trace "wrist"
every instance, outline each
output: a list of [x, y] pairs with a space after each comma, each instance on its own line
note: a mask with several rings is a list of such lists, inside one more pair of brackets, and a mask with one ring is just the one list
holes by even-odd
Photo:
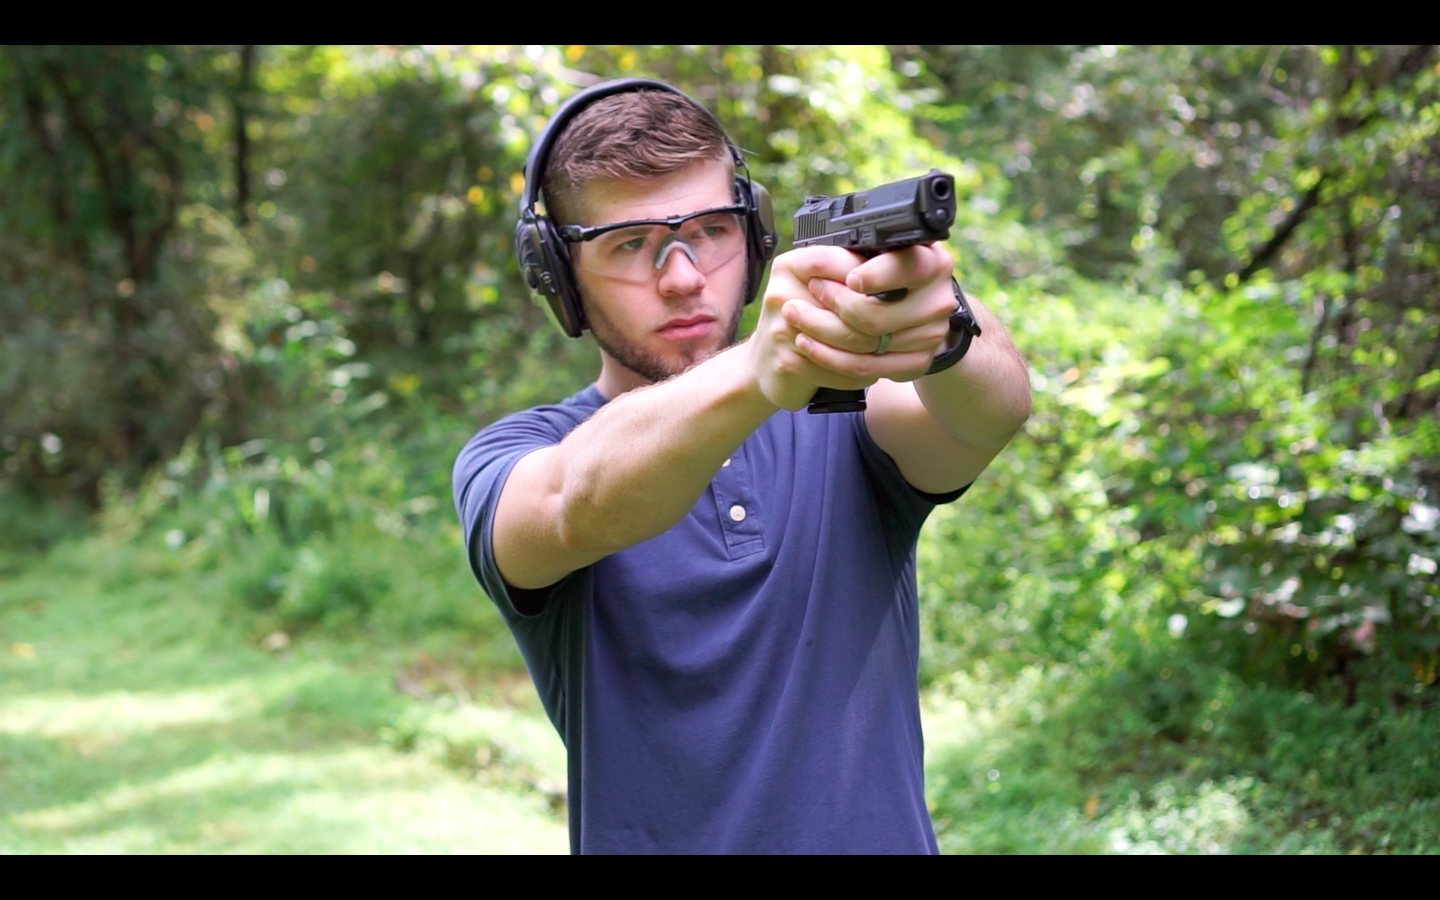
[[786, 354], [783, 344], [788, 338], [783, 334], [766, 328], [762, 326], [744, 343], [746, 375], [768, 410], [769, 415], [780, 409], [794, 411], [804, 406], [815, 389], [787, 372], [783, 360]]
[[771, 398], [765, 385], [753, 338], [726, 349], [690, 371], [698, 375], [718, 393], [721, 404], [733, 409], [741, 417], [759, 422], [773, 414], [779, 407]]
[[925, 375], [931, 375], [945, 371], [955, 365], [968, 354], [974, 340], [981, 335], [981, 330], [968, 300], [957, 280], [952, 276], [951, 282], [956, 302], [956, 307], [949, 320], [949, 332], [944, 343], [936, 353]]

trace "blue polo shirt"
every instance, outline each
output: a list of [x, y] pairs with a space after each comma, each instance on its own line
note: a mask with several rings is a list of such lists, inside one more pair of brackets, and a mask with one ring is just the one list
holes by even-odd
[[687, 516], [667, 532], [577, 571], [539, 595], [510, 588], [498, 573], [490, 531], [501, 490], [515, 462], [537, 448], [558, 443], [607, 401], [593, 385], [558, 405], [536, 407], [488, 426], [467, 444], [454, 466], [455, 497], [473, 571], [506, 620], [568, 754], [571, 851], [585, 853], [934, 853], [937, 849], [923, 791], [923, 750], [917, 684], [919, 641], [914, 549], [929, 510], [962, 494], [926, 495], [909, 486], [891, 459], [872, 442], [860, 414], [776, 413], [734, 453]]

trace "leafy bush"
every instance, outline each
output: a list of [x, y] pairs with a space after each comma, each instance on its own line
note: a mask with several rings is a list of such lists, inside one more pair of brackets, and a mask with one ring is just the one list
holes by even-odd
[[927, 737], [933, 810], [944, 849], [969, 852], [1435, 852], [1434, 815], [1440, 803], [1440, 755], [1429, 736], [1433, 711], [1418, 705], [1397, 711], [1378, 694], [1337, 714], [1335, 704], [1275, 687], [1252, 686], [1208, 661], [1173, 652], [1138, 670], [1089, 671], [1057, 666], [1028, 668], [1006, 681], [954, 675], [934, 693]]
[[376, 598], [390, 591], [389, 573], [355, 554], [351, 548], [316, 542], [299, 549], [295, 564], [287, 576], [285, 586], [276, 608], [283, 621], [292, 627], [319, 624], [342, 627], [356, 624], [367, 616], [376, 603]]

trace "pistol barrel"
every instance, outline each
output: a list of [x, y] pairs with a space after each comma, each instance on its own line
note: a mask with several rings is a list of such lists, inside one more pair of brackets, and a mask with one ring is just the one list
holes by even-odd
[[955, 220], [955, 197], [953, 176], [933, 169], [925, 175], [835, 197], [810, 196], [795, 215], [793, 246], [833, 245], [871, 256], [920, 243], [930, 243], [948, 238], [950, 226]]

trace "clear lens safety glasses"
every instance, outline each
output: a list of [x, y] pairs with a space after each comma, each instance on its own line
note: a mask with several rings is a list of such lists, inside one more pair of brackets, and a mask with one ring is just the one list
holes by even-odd
[[711, 209], [666, 219], [640, 220], [597, 226], [565, 226], [558, 230], [565, 241], [585, 245], [576, 248], [575, 259], [578, 266], [597, 275], [637, 284], [648, 283], [677, 250], [683, 253], [701, 273], [710, 273], [734, 258], [745, 249], [745, 207], [736, 205]]

